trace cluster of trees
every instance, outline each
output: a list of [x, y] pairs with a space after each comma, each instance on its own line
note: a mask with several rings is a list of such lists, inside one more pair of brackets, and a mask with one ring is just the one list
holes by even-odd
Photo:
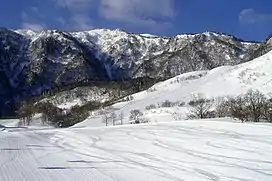
[[[117, 114], [115, 112], [111, 112], [109, 113], [105, 111], [103, 112], [102, 113], [102, 122], [105, 123], [106, 126], [109, 126], [111, 123], [114, 127], [116, 125], [123, 125], [124, 116], [122, 111], [117, 117]], [[130, 111], [129, 122], [131, 124], [138, 124], [145, 123], [149, 122], [149, 120], [145, 118], [143, 112], [137, 109]]]
[[94, 102], [90, 102], [82, 106], [77, 105], [73, 107], [69, 110], [64, 110], [57, 107], [51, 103], [49, 102], [42, 102], [34, 104], [24, 101], [18, 111], [18, 116], [20, 119], [20, 124], [23, 125], [28, 125], [33, 121], [33, 117], [37, 114], [41, 114], [42, 123], [62, 128], [71, 126], [80, 122], [88, 118], [89, 114], [89, 111], [92, 110], [96, 109], [101, 105]]
[[43, 122], [54, 126], [62, 128], [71, 126], [76, 124], [88, 118], [89, 114], [89, 112], [81, 109], [83, 108], [79, 106], [75, 106], [70, 109], [71, 110], [66, 111], [62, 110], [63, 109], [58, 108], [50, 103], [42, 103], [44, 104], [37, 105], [38, 111], [39, 112], [40, 112], [42, 116], [41, 118]]
[[181, 101], [172, 102], [168, 100], [163, 101], [161, 104], [158, 104], [158, 107], [166, 108], [169, 107], [175, 107], [176, 106], [181, 107], [185, 105], [185, 102]]
[[108, 127], [111, 122], [113, 126], [118, 125], [123, 125], [123, 112], [120, 113], [118, 117], [117, 114], [114, 112], [110, 112], [112, 113], [104, 113], [102, 117], [102, 122], [105, 123], [106, 127], [107, 125]]
[[148, 123], [149, 121], [146, 117], [145, 119], [143, 112], [137, 109], [133, 110], [130, 111], [129, 121], [130, 119], [130, 124], [135, 124]]
[[212, 118], [219, 117], [231, 117], [239, 120], [243, 122], [258, 122], [263, 121], [272, 122], [272, 98], [268, 98], [257, 90], [251, 90], [246, 93], [235, 97], [225, 99], [217, 103], [216, 104], [214, 100], [210, 100], [203, 97], [194, 97], [194, 99], [188, 103], [190, 107], [189, 109], [190, 113], [188, 116], [189, 119], [193, 118], [198, 119]]
[[180, 101], [172, 102], [168, 100], [166, 100], [162, 102], [157, 104], [157, 107], [155, 104], [151, 104], [151, 105], [145, 107], [145, 110], [149, 111], [150, 110], [158, 108], [167, 108], [174, 107], [176, 106], [181, 107], [185, 106], [185, 102], [184, 101]]

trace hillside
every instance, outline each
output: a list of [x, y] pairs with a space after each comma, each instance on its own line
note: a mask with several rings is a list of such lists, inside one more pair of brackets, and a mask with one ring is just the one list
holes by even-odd
[[[270, 52], [260, 57], [248, 62], [234, 66], [224, 66], [213, 69], [209, 71], [197, 71], [183, 74], [157, 84], [145, 91], [137, 93], [133, 95], [133, 100], [125, 102], [118, 103], [105, 110], [108, 112], [115, 112], [117, 115], [124, 114], [124, 119], [128, 122], [129, 114], [131, 110], [138, 109], [144, 111], [146, 117], [150, 119], [152, 122], [168, 120], [178, 120], [185, 119], [188, 112], [187, 106], [175, 106], [171, 108], [159, 108], [148, 111], [145, 111], [145, 107], [153, 104], [157, 107], [157, 105], [162, 103], [167, 100], [173, 102], [183, 102], [187, 103], [191, 100], [193, 95], [201, 94], [208, 98], [218, 98], [238, 95], [246, 92], [251, 89], [257, 89], [266, 95], [271, 94], [272, 86], [272, 75], [271, 71], [272, 67], [272, 50]], [[105, 124], [102, 122], [103, 112], [99, 111], [95, 111], [89, 119], [75, 126], [101, 126]]]

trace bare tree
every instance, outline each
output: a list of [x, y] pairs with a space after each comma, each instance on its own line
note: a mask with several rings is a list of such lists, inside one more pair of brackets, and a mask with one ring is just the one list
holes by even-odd
[[124, 116], [122, 110], [119, 116], [121, 126], [122, 124], [123, 126], [123, 120]]
[[46, 113], [41, 113], [41, 120], [43, 125], [47, 124], [49, 122], [49, 118], [48, 115], [44, 114]]
[[33, 106], [27, 102], [25, 101], [23, 101], [19, 110], [18, 109], [18, 114], [20, 118], [20, 125], [25, 125], [23, 126], [27, 125], [29, 126], [31, 122], [33, 117], [34, 117], [35, 111], [34, 106]]
[[216, 109], [215, 107], [216, 116], [220, 118], [224, 117], [228, 117], [230, 116], [230, 112], [228, 102], [229, 101], [225, 99], [227, 98], [222, 97], [217, 99], [216, 100], [216, 105], [215, 103]]
[[112, 122], [113, 126], [117, 125], [116, 124], [117, 118], [117, 114], [116, 116], [115, 112], [113, 112], [110, 114], [110, 118]]
[[141, 110], [136, 109], [135, 110], [131, 110], [130, 113], [130, 121], [132, 121], [136, 124], [142, 123], [141, 122], [143, 118], [142, 119], [143, 115], [143, 112], [139, 111]]
[[262, 114], [262, 109], [266, 101], [266, 99], [264, 95], [260, 92], [257, 89], [256, 91], [250, 90], [245, 94], [244, 98], [247, 105], [248, 111], [250, 114], [251, 120], [254, 122], [259, 122]]
[[271, 123], [272, 123], [272, 100], [270, 99], [268, 99], [265, 103], [262, 108], [262, 118], [266, 120]]
[[227, 105], [228, 105], [231, 117], [236, 118], [244, 122], [249, 120], [249, 113], [244, 99], [242, 95], [232, 98], [228, 101]]
[[211, 113], [210, 110], [213, 105], [213, 100], [206, 99], [205, 97], [198, 95], [199, 96], [194, 96], [192, 100], [188, 103], [190, 107], [189, 109], [190, 113], [189, 118], [192, 119], [203, 119], [211, 117]]
[[107, 127], [109, 124], [110, 116], [106, 113], [104, 113], [102, 117], [102, 122], [106, 124]]

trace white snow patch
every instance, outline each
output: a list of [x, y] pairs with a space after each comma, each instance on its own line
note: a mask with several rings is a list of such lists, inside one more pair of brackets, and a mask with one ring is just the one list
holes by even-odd
[[150, 38], [157, 38], [159, 36], [148, 34], [139, 34], [142, 36]]

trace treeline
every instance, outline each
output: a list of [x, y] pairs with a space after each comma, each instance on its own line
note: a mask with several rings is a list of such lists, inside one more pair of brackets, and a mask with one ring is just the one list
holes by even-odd
[[[83, 118], [86, 117], [85, 112], [83, 115], [83, 111], [90, 111], [98, 109], [102, 106], [102, 107], [109, 106], [113, 104], [118, 100], [123, 98], [131, 94], [147, 89], [159, 81], [159, 79], [154, 79], [147, 77], [137, 78], [128, 80], [112, 81], [106, 82], [100, 81], [88, 81], [80, 82], [72, 84], [59, 86], [53, 88], [49, 90], [45, 90], [39, 95], [28, 97], [23, 101], [22, 101], [20, 106], [18, 106], [17, 110], [13, 118], [20, 118], [23, 124], [27, 125], [32, 119], [35, 114], [40, 113], [44, 115], [44, 121], [54, 125], [58, 127], [67, 127], [84, 120]], [[54, 96], [58, 93], [64, 91], [70, 90], [79, 87], [85, 87], [88, 86], [95, 86], [99, 88], [105, 88], [105, 92], [112, 92], [112, 99], [107, 101], [103, 103], [97, 102], [87, 102], [82, 106], [76, 106], [64, 114], [64, 110], [58, 108], [52, 104], [48, 102], [44, 103], [39, 103], [40, 100]], [[79, 115], [79, 119], [73, 120], [74, 116], [70, 115]], [[68, 121], [61, 121], [63, 117]], [[51, 110], [53, 114], [49, 114]]]
[[30, 103], [32, 102], [33, 104], [45, 98], [51, 97], [56, 95], [57, 93], [74, 89], [78, 87], [90, 87], [95, 86], [99, 88], [104, 88], [109, 92], [116, 91], [116, 95], [120, 96], [120, 98], [124, 97], [128, 95], [142, 91], [147, 89], [156, 83], [162, 80], [160, 79], [155, 79], [147, 77], [142, 77], [133, 79], [128, 79], [109, 81], [96, 81], [88, 80], [71, 84], [65, 84], [58, 86], [53, 86], [53, 88], [44, 90], [41, 94], [37, 95], [32, 95], [32, 92], [26, 93], [24, 100]]
[[188, 103], [190, 107], [189, 108], [190, 114], [188, 115], [188, 119], [201, 119], [221, 117], [231, 117], [239, 120], [243, 122], [257, 122], [264, 121], [272, 123], [272, 97], [269, 98], [257, 90], [251, 90], [246, 93], [241, 95], [230, 98], [226, 98], [221, 101], [215, 102], [214, 100], [210, 100], [203, 97], [196, 97]]
[[60, 108], [59, 108], [51, 103], [47, 102], [38, 103], [34, 104], [24, 101], [21, 106], [17, 113], [19, 118], [20, 118], [20, 124], [23, 125], [29, 125], [33, 121], [33, 117], [38, 114], [42, 115], [41, 116], [40, 118], [44, 124], [50, 125], [56, 127], [63, 128], [72, 126], [78, 123], [83, 121], [89, 117], [89, 112], [97, 109], [111, 105], [111, 102], [100, 103], [96, 102], [89, 102], [82, 106], [77, 105], [68, 110], [64, 110]]
[[[121, 113], [118, 115], [114, 112], [101, 111], [100, 113], [102, 114], [102, 122], [105, 123], [106, 126], [110, 126], [108, 125], [112, 124], [112, 126], [120, 125], [124, 125], [123, 124], [124, 117], [123, 112], [119, 112]], [[129, 120], [129, 124], [136, 124], [147, 123], [150, 121], [144, 115], [144, 113], [138, 109], [135, 109], [130, 111]]]

